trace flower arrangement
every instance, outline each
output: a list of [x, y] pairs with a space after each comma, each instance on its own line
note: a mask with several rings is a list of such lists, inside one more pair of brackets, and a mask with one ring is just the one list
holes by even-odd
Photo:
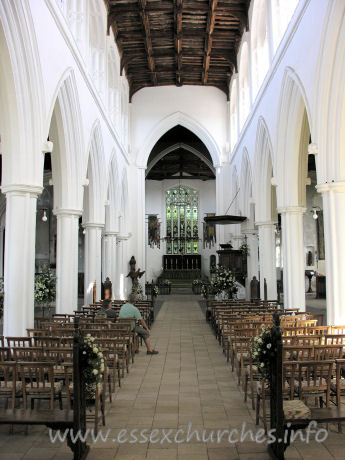
[[258, 369], [261, 374], [266, 381], [269, 381], [270, 369], [270, 364], [271, 360], [275, 355], [276, 350], [273, 346], [273, 340], [271, 330], [272, 329], [263, 325], [261, 327], [261, 332], [259, 336], [255, 337], [252, 343], [251, 356], [254, 361], [258, 363]]
[[212, 276], [209, 293], [216, 296], [224, 295], [225, 298], [233, 298], [236, 294], [238, 290], [237, 284], [236, 280], [231, 271], [231, 270], [222, 266], [218, 266], [215, 270]]
[[196, 279], [194, 280], [193, 281], [193, 286], [201, 286], [203, 283], [204, 282], [200, 279]]
[[95, 338], [90, 335], [92, 334], [87, 334], [85, 338], [81, 342], [80, 348], [81, 352], [81, 368], [83, 369], [82, 374], [85, 384], [85, 393], [86, 400], [91, 400], [95, 398], [96, 391], [96, 387], [101, 388], [103, 383], [104, 365], [104, 358], [102, 353], [99, 347], [95, 343]]
[[249, 247], [246, 241], [244, 241], [241, 245], [239, 249], [242, 253], [243, 255], [248, 256], [249, 254]]
[[157, 285], [154, 285], [152, 288], [152, 294], [155, 298], [156, 297], [159, 295], [159, 289]]
[[201, 289], [201, 295], [205, 298], [207, 298], [209, 293], [210, 284], [208, 283], [202, 282]]
[[35, 280], [34, 295], [36, 303], [41, 304], [45, 303], [49, 303], [55, 300], [56, 294], [56, 277], [52, 271], [48, 266], [44, 266], [41, 272], [35, 275]]
[[140, 283], [139, 282], [134, 286], [133, 287], [132, 291], [135, 295], [136, 294], [137, 299], [142, 300], [143, 298], [143, 289]]

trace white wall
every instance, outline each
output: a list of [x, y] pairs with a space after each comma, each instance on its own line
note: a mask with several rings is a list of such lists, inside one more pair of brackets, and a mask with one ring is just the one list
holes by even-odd
[[212, 157], [214, 166], [220, 163], [226, 150], [227, 134], [227, 103], [225, 94], [216, 88], [196, 86], [186, 86], [180, 87], [168, 86], [164, 87], [144, 88], [134, 95], [131, 105], [131, 151], [138, 165], [146, 166], [148, 157], [156, 141], [168, 130], [179, 124], [181, 124], [192, 131], [204, 142]]
[[[209, 262], [211, 254], [216, 254], [217, 245], [210, 249], [203, 247], [203, 222], [206, 213], [216, 213], [216, 185], [215, 180], [205, 181], [183, 179], [180, 183], [195, 189], [199, 191], [199, 237], [202, 241], [199, 241], [199, 252], [202, 258], [202, 274], [208, 276], [209, 274]], [[146, 214], [157, 214], [161, 222], [161, 238], [166, 236], [165, 209], [165, 191], [174, 186], [178, 186], [178, 182], [175, 180], [156, 181], [146, 180]], [[146, 279], [150, 281], [157, 278], [162, 272], [163, 255], [166, 254], [165, 249], [165, 242], [161, 240], [161, 247], [159, 250], [155, 245], [154, 249], [149, 247], [147, 237], [147, 223], [146, 226]]]

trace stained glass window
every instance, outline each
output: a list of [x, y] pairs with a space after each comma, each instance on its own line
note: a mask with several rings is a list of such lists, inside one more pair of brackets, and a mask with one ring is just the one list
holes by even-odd
[[171, 189], [166, 192], [166, 233], [167, 241], [166, 248], [167, 254], [178, 254], [182, 252], [185, 254], [198, 254], [199, 247], [198, 236], [199, 200], [198, 191], [181, 185], [179, 187]]

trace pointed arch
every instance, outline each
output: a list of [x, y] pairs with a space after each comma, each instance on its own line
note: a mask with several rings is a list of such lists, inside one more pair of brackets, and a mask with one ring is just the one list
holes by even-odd
[[2, 135], [3, 175], [3, 187], [11, 183], [20, 184], [18, 183], [41, 185], [43, 161], [42, 151], [43, 133], [43, 115], [45, 108], [44, 89], [38, 50], [33, 21], [28, 0], [14, 2], [10, 0], [0, 1], [0, 99], [2, 107], [0, 116]]
[[109, 231], [118, 231], [118, 221], [119, 209], [121, 205], [121, 192], [120, 179], [118, 169], [117, 158], [115, 148], [112, 152], [110, 161], [109, 165], [108, 188], [108, 193], [107, 198], [109, 203], [108, 204], [106, 212], [106, 229]]
[[242, 155], [241, 173], [240, 188], [240, 208], [243, 215], [249, 218], [250, 214], [250, 200], [252, 196], [252, 173], [250, 161], [248, 151], [244, 147]]
[[316, 86], [315, 95], [317, 102], [314, 106], [315, 129], [313, 133], [313, 142], [317, 143], [318, 150], [317, 163], [318, 182], [321, 184], [333, 181], [343, 181], [345, 176], [345, 50], [345, 23], [344, 19], [345, 7], [344, 2], [332, 2], [328, 10], [325, 22], [325, 32], [319, 54], [317, 70], [318, 82]]
[[213, 166], [216, 167], [220, 164], [221, 153], [217, 144], [207, 129], [198, 122], [185, 114], [181, 112], [175, 112], [160, 121], [153, 129], [146, 139], [138, 157], [138, 166], [146, 168], [149, 156], [154, 146], [161, 137], [168, 131], [178, 125], [181, 125], [192, 132], [201, 139], [207, 148], [211, 156], [213, 162]]
[[273, 216], [272, 209], [272, 199], [271, 180], [273, 176], [273, 153], [271, 138], [265, 121], [261, 116], [258, 122], [255, 147], [254, 167], [253, 186], [254, 184], [256, 220], [259, 222], [271, 221]]
[[310, 135], [310, 126], [312, 126], [309, 106], [303, 86], [297, 75], [291, 68], [287, 68], [284, 75], [281, 92], [278, 113], [277, 133], [276, 137], [277, 141], [276, 151], [280, 153], [277, 159], [277, 169], [279, 181], [278, 196], [278, 200], [279, 206], [301, 206], [305, 205], [305, 182], [307, 175], [307, 154]]
[[87, 173], [88, 184], [85, 195], [84, 206], [84, 223], [98, 223], [102, 226], [104, 223], [104, 206], [106, 198], [106, 193], [107, 185], [105, 180], [106, 176], [104, 152], [103, 142], [99, 120], [96, 120], [91, 131], [89, 146], [89, 155]]
[[75, 78], [73, 70], [69, 68], [63, 74], [56, 88], [47, 123], [46, 134], [53, 143], [52, 162], [52, 169], [53, 175], [55, 208], [63, 208], [82, 209], [82, 202], [83, 152], [84, 152], [80, 106]]

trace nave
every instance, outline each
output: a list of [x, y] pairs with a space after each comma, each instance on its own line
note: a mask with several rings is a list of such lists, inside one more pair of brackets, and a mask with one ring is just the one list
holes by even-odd
[[[140, 347], [140, 351], [122, 382], [121, 388], [116, 387], [112, 403], [107, 405], [106, 426], [102, 428], [104, 435], [109, 428], [110, 434], [108, 441], [92, 444], [88, 459], [149, 460], [171, 459], [180, 460], [233, 460], [268, 459], [267, 445], [249, 441], [248, 436], [245, 442], [230, 445], [225, 437], [220, 443], [214, 442], [198, 442], [195, 435], [188, 443], [163, 442], [121, 443], [111, 441], [123, 430], [147, 430], [147, 434], [158, 428], [158, 440], [163, 438], [163, 428], [167, 434], [171, 428], [170, 440], [181, 428], [181, 439], [186, 439], [189, 424], [198, 431], [201, 439], [205, 429], [207, 438], [211, 431], [241, 429], [243, 423], [255, 434], [262, 425], [255, 426], [255, 412], [251, 406], [251, 398], [245, 404], [242, 389], [238, 386], [236, 372], [231, 372], [231, 365], [227, 361], [210, 325], [205, 319], [205, 313], [196, 296], [176, 295], [165, 298], [152, 328], [152, 344], [160, 353], [152, 357], [146, 355], [145, 347]], [[28, 436], [24, 436], [22, 428], [15, 428], [15, 434], [8, 436], [9, 427], [1, 427], [0, 442], [1, 453], [11, 460], [28, 459], [40, 459], [69, 460], [73, 457], [66, 445], [59, 446], [50, 442], [47, 430], [30, 427]], [[336, 425], [329, 425], [329, 437], [323, 444], [295, 442], [285, 453], [286, 460], [318, 458], [326, 460], [343, 458], [344, 434], [338, 433]]]

